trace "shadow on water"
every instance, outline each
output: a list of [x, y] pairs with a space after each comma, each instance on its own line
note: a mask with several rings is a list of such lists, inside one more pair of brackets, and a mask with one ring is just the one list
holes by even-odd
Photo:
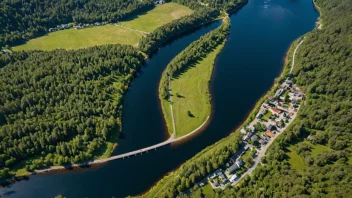
[[[207, 125], [202, 129], [203, 131], [191, 137], [186, 141], [162, 148], [152, 152], [122, 160], [113, 161], [97, 167], [76, 171], [60, 173], [53, 173], [31, 176], [29, 180], [18, 182], [6, 188], [0, 189], [1, 194], [11, 191], [17, 192], [4, 197], [24, 197], [29, 198], [36, 197], [54, 197], [61, 194], [67, 197], [122, 197], [139, 194], [147, 190], [164, 175], [178, 167], [184, 162], [206, 147], [229, 135], [233, 129], [241, 123], [259, 98], [272, 86], [274, 80], [280, 73], [283, 63], [282, 59], [290, 44], [296, 38], [313, 29], [318, 15], [310, 0], [292, 1], [273, 0], [269, 1], [259, 0], [250, 0], [248, 4], [236, 14], [231, 15], [231, 32], [227, 42], [217, 59], [211, 86], [213, 112]], [[190, 35], [185, 36], [159, 50], [147, 63], [147, 67], [142, 68], [140, 76], [134, 80], [124, 102], [123, 123], [125, 138], [120, 141], [120, 145], [115, 154], [126, 152], [161, 142], [169, 136], [166, 132], [158, 98], [158, 85], [161, 74], [167, 64], [180, 52], [193, 41], [220, 24], [219, 21], [208, 28], [198, 30]]]

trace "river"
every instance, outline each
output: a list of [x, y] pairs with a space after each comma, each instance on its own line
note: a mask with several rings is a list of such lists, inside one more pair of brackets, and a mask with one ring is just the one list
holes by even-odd
[[[297, 38], [313, 29], [318, 16], [314, 8], [311, 0], [250, 0], [248, 4], [235, 14], [231, 15], [231, 33], [223, 50], [218, 56], [211, 85], [211, 92], [213, 103], [213, 112], [208, 124], [202, 132], [190, 140], [181, 144], [169, 146], [141, 155], [127, 159], [112, 161], [96, 167], [71, 171], [34, 175], [29, 178], [0, 189], [0, 194], [6, 197], [41, 198], [55, 197], [56, 195], [61, 194], [68, 198], [98, 197], [100, 198], [123, 197], [140, 194], [147, 190], [164, 175], [176, 168], [206, 147], [227, 136], [242, 122], [261, 96], [266, 93], [280, 73], [282, 69], [285, 54], [292, 42]], [[165, 127], [157, 95], [158, 85], [162, 71], [171, 60], [188, 45], [202, 35], [219, 26], [221, 22], [214, 22], [209, 26], [199, 29], [176, 40], [163, 47], [146, 62], [146, 66], [140, 71], [140, 75], [133, 81], [124, 101], [123, 124], [123, 130], [124, 136], [114, 154], [120, 154], [164, 141], [169, 136]]]

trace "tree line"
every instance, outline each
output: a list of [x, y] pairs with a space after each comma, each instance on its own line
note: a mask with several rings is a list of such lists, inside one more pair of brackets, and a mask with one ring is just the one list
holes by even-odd
[[224, 42], [229, 32], [230, 26], [229, 18], [225, 18], [221, 26], [214, 30], [203, 36], [198, 40], [192, 43], [184, 50], [173, 59], [167, 66], [165, 70], [162, 75], [159, 88], [159, 94], [162, 99], [169, 99], [168, 86], [168, 82], [169, 76], [173, 78], [179, 75], [189, 67], [193, 64], [202, 59], [213, 50], [218, 46]]
[[179, 0], [174, 0], [174, 2], [187, 6], [194, 10], [194, 13], [188, 16], [185, 16], [177, 20], [175, 20], [158, 28], [144, 38], [141, 39], [139, 43], [139, 48], [146, 53], [150, 54], [157, 50], [161, 45], [174, 38], [184, 33], [200, 27], [207, 23], [211, 22], [220, 16], [220, 11], [236, 11], [241, 7], [249, 1], [247, 0], [225, 0], [224, 2], [220, 1], [207, 1], [203, 3], [193, 0], [189, 1]]
[[0, 14], [0, 48], [6, 45], [11, 45], [18, 44], [27, 40], [47, 33], [49, 28], [55, 27], [60, 24], [74, 22], [82, 23], [107, 22], [116, 22], [131, 16], [137, 13], [151, 9], [154, 7], [154, 0], [148, 0], [139, 1], [131, 0], [113, 0], [109, 1], [101, 0], [57, 0], [53, 1], [37, 0], [4, 0], [0, 2], [1, 11]]
[[[306, 102], [300, 110], [296, 119], [271, 146], [262, 160], [263, 166], [258, 166], [251, 176], [247, 176], [235, 187], [230, 186], [224, 190], [219, 190], [207, 193], [197, 186], [192, 186], [187, 194], [181, 193], [171, 194], [176, 189], [174, 185], [165, 185], [158, 195], [162, 197], [270, 197], [276, 198], [287, 197], [349, 197], [352, 193], [352, 165], [351, 161], [352, 157], [352, 80], [352, 60], [351, 56], [352, 46], [349, 42], [352, 38], [352, 8], [349, 0], [314, 0], [321, 12], [322, 29], [316, 29], [306, 35], [305, 40], [300, 47], [295, 60], [295, 68], [293, 72], [293, 80], [306, 94]], [[197, 158], [206, 157], [202, 152], [173, 172], [177, 173], [182, 170], [197, 166]], [[304, 167], [297, 169], [291, 164], [289, 152], [293, 152], [303, 159]], [[317, 154], [313, 152], [313, 148], [304, 141], [309, 141], [314, 146], [325, 146], [328, 150]], [[225, 147], [222, 143], [216, 143], [215, 149], [221, 149]], [[214, 153], [205, 159], [209, 160], [220, 153]], [[286, 67], [290, 68], [291, 60], [286, 62]], [[178, 180], [188, 179], [182, 175]], [[296, 149], [292, 151], [291, 147], [295, 145]], [[175, 174], [171, 175], [176, 178]], [[152, 191], [147, 196], [151, 195]]]
[[92, 159], [99, 148], [103, 147], [113, 131], [117, 131], [120, 126], [121, 101], [126, 90], [135, 73], [141, 66], [144, 58], [133, 46], [119, 45], [106, 45], [73, 51], [56, 50], [48, 52], [40, 51], [25, 51], [12, 53], [8, 56], [3, 54], [0, 55], [0, 96], [0, 168], [10, 168], [23, 159], [36, 158], [27, 166], [27, 170], [32, 170], [44, 166], [83, 161]]

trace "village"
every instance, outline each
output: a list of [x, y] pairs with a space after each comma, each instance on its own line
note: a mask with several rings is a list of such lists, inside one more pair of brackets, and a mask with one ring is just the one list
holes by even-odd
[[255, 120], [240, 130], [243, 142], [242, 147], [238, 152], [231, 156], [231, 157], [224, 167], [216, 170], [210, 174], [204, 179], [196, 184], [200, 187], [203, 187], [207, 185], [211, 186], [213, 190], [218, 189], [224, 189], [230, 185], [234, 186], [244, 177], [252, 172], [260, 162], [261, 158], [264, 156], [267, 149], [275, 139], [278, 136], [284, 131], [295, 118], [301, 103], [305, 98], [303, 93], [292, 81], [287, 79], [279, 88], [274, 95], [269, 97], [261, 106], [259, 111], [256, 116]]

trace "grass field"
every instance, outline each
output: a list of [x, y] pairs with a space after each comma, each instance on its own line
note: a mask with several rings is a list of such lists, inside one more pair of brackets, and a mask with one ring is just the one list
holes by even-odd
[[113, 25], [106, 25], [102, 26], [94, 27], [84, 29], [76, 30], [72, 28], [70, 29], [54, 32], [47, 35], [30, 40], [26, 44], [18, 46], [11, 48], [14, 50], [32, 50], [36, 49], [43, 50], [51, 50], [59, 48], [68, 49], [73, 49], [84, 48], [93, 46], [97, 45], [112, 44], [123, 44], [136, 45], [142, 37], [141, 33], [123, 28]]
[[176, 3], [167, 3], [165, 4], [157, 5], [154, 9], [145, 13], [140, 14], [128, 20], [121, 22], [119, 22], [119, 24], [129, 28], [131, 28], [147, 32], [151, 32], [157, 28], [176, 19], [180, 18], [187, 15], [191, 14], [193, 11], [187, 7]]
[[[206, 56], [205, 58], [195, 65], [187, 70], [187, 71], [177, 78], [171, 79], [171, 88], [173, 104], [173, 111], [175, 120], [176, 130], [176, 137], [180, 137], [187, 134], [202, 125], [211, 112], [211, 107], [209, 91], [209, 82], [210, 81], [215, 59], [217, 55], [221, 50], [224, 44], [218, 46], [215, 50]], [[168, 106], [164, 107], [169, 104], [164, 102], [163, 105], [164, 105], [163, 109], [169, 108]], [[189, 110], [193, 116], [187, 115]], [[165, 119], [170, 119], [170, 116], [165, 116]], [[169, 132], [173, 129], [169, 127]], [[166, 121], [167, 123], [171, 123], [171, 121]], [[168, 112], [164, 112], [164, 114]]]
[[[289, 161], [292, 167], [293, 168], [297, 170], [301, 170], [305, 168], [306, 166], [304, 162], [304, 159], [296, 153], [296, 145], [291, 145], [288, 147], [289, 151], [288, 153], [287, 153], [290, 158]], [[323, 145], [316, 144], [316, 145], [306, 140], [303, 142], [311, 146], [311, 151], [310, 151], [312, 156], [315, 157], [320, 154], [328, 151], [332, 151], [333, 150], [328, 147]]]

